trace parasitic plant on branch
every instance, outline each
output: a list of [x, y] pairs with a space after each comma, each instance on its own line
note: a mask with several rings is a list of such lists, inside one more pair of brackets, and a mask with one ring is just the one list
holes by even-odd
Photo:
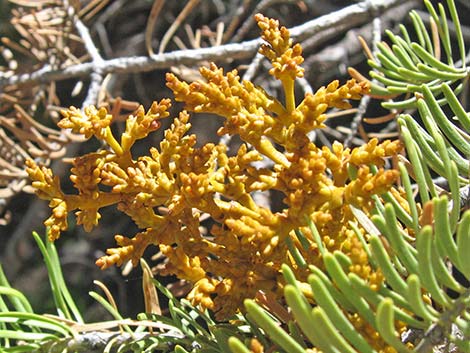
[[[358, 274], [369, 278], [371, 288], [377, 288], [381, 282], [381, 273], [371, 274], [370, 267], [354, 254], [362, 248], [349, 224], [356, 222], [350, 206], [369, 214], [373, 207], [373, 195], [388, 192], [397, 180], [399, 171], [383, 169], [385, 158], [396, 155], [402, 148], [400, 142], [371, 140], [362, 146], [350, 150], [337, 141], [329, 148], [315, 145], [307, 136], [311, 131], [322, 128], [329, 108], [350, 108], [349, 99], [358, 99], [369, 92], [369, 85], [351, 80], [342, 85], [335, 81], [313, 93], [308, 93], [297, 103], [294, 91], [295, 80], [303, 75], [301, 46], [293, 43], [287, 29], [273, 20], [257, 14], [256, 18], [265, 42], [259, 52], [272, 62], [271, 75], [281, 82], [284, 90], [284, 102], [272, 97], [249, 81], [241, 81], [236, 70], [225, 73], [214, 64], [200, 69], [202, 79], [188, 84], [172, 74], [167, 74], [167, 86], [173, 91], [176, 101], [184, 102], [186, 110], [180, 112], [164, 135], [159, 147], [152, 147], [148, 155], [135, 158], [132, 153], [132, 144], [159, 128], [161, 119], [169, 119], [170, 99], [153, 103], [148, 112], [141, 108], [127, 119], [124, 133], [117, 139], [110, 128], [112, 116], [106, 109], [91, 106], [81, 110], [72, 107], [63, 111], [59, 126], [89, 138], [94, 137], [106, 143], [107, 148], [74, 159], [70, 177], [77, 194], [65, 194], [51, 170], [28, 159], [28, 172], [39, 197], [49, 200], [52, 214], [45, 222], [50, 240], [56, 240], [67, 227], [67, 215], [75, 210], [77, 222], [90, 231], [100, 220], [99, 208], [114, 205], [133, 220], [141, 231], [131, 238], [121, 235], [114, 236], [118, 247], [107, 250], [107, 255], [96, 261], [102, 269], [130, 261], [136, 266], [147, 247], [155, 244], [168, 259], [163, 274], [172, 274], [191, 283], [193, 288], [187, 296], [192, 303], [215, 311], [219, 319], [226, 318], [241, 309], [244, 298], [253, 298], [261, 290], [268, 293], [280, 294], [284, 280], [280, 271], [282, 264], [290, 264], [299, 278], [305, 278], [308, 270], [293, 259], [300, 253], [310, 264], [321, 266], [321, 252], [308, 224], [313, 222], [324, 245], [329, 251], [342, 250], [354, 260]], [[216, 114], [226, 119], [218, 134], [238, 135], [244, 143], [231, 155], [224, 144], [206, 143], [198, 148], [196, 136], [188, 133], [191, 121], [201, 112]], [[275, 210], [256, 204], [252, 194], [259, 192], [275, 191], [283, 194], [283, 209]], [[201, 232], [201, 219], [209, 215], [212, 223], [209, 232]], [[300, 229], [304, 234], [304, 244], [300, 243], [294, 232]], [[272, 167], [258, 166], [255, 161], [271, 161]]]
[[[453, 0], [446, 1], [454, 27], [449, 26], [445, 7], [424, 1], [430, 15], [428, 21], [416, 12], [410, 12], [414, 33], [400, 25], [401, 34], [388, 33], [392, 46], [380, 42], [369, 54], [372, 82], [352, 69], [353, 79], [341, 87], [336, 81], [299, 100], [294, 93], [294, 81], [302, 78], [302, 48], [293, 44], [286, 29], [261, 15], [256, 16], [265, 43], [259, 52], [273, 64], [270, 73], [283, 87], [284, 97], [279, 101], [251, 82], [239, 79], [237, 71], [225, 72], [214, 64], [200, 70], [200, 79], [190, 83], [168, 73], [167, 85], [185, 108], [173, 121], [159, 146], [139, 158], [134, 143], [156, 130], [172, 115], [169, 98], [154, 103], [147, 112], [141, 107], [127, 119], [124, 133], [118, 136], [109, 127], [116, 117], [104, 108], [67, 109], [59, 126], [88, 138], [95, 136], [106, 147], [74, 159], [70, 178], [78, 192], [67, 194], [62, 191], [59, 178], [47, 168], [29, 160], [29, 172], [39, 196], [50, 201], [52, 215], [47, 221], [49, 240], [56, 240], [65, 229], [71, 212], [76, 212], [77, 222], [89, 231], [99, 223], [101, 208], [113, 205], [133, 219], [141, 231], [132, 238], [116, 235], [118, 246], [96, 262], [103, 268], [129, 261], [143, 268], [143, 289], [146, 313], [133, 320], [122, 318], [107, 287], [100, 283], [108, 299], [90, 292], [117, 320], [109, 322], [85, 325], [65, 285], [54, 244], [35, 236], [50, 273], [52, 292], [60, 318], [35, 314], [22, 293], [11, 288], [0, 267], [0, 343], [6, 345], [8, 352], [18, 351], [14, 344], [19, 343], [22, 351], [103, 351], [120, 350], [195, 352], [360, 352], [469, 352], [470, 212], [468, 208], [469, 113], [461, 94], [466, 91], [468, 69], [462, 29]], [[330, 108], [343, 109], [349, 107], [348, 99], [368, 100], [369, 86], [373, 96], [387, 97], [384, 107], [392, 110], [389, 118], [396, 118], [403, 147], [397, 142], [371, 140], [352, 151], [337, 141], [329, 148], [315, 145], [310, 138], [311, 132], [324, 127]], [[155, 279], [142, 257], [145, 249], [155, 244], [167, 258], [162, 274], [174, 274], [192, 284], [188, 299], [178, 299]], [[243, 143], [234, 150], [222, 143], [202, 143], [189, 133], [191, 120], [201, 116], [219, 115], [225, 119], [219, 134], [239, 136]], [[274, 206], [259, 202], [259, 194], [283, 195], [283, 204]], [[169, 300], [167, 317], [161, 314], [156, 289]], [[395, 170], [385, 170], [385, 158], [398, 154]], [[121, 332], [109, 332], [108, 328], [120, 326]]]

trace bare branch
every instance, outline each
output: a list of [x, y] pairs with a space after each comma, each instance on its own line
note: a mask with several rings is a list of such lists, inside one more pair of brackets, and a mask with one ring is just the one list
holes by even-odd
[[90, 76], [91, 78], [91, 82], [89, 86], [87, 95], [82, 105], [84, 107], [90, 105], [96, 105], [101, 86], [104, 76], [102, 72], [103, 61], [104, 61], [92, 39], [88, 28], [80, 19], [75, 12], [74, 8], [65, 0], [64, 3], [67, 9], [67, 14], [72, 21], [84, 44], [85, 48], [89, 54], [92, 60], [92, 63], [96, 69], [94, 69]]
[[[200, 49], [180, 50], [151, 56], [127, 57], [73, 65], [62, 69], [54, 69], [47, 65], [32, 73], [16, 75], [6, 78], [0, 78], [0, 90], [7, 85], [37, 84], [63, 80], [75, 77], [91, 75], [92, 72], [101, 71], [103, 75], [110, 73], [128, 73], [143, 72], [167, 68], [178, 65], [193, 65], [205, 61], [211, 61], [222, 62], [254, 56], [262, 40], [258, 38], [253, 40]], [[344, 8], [340, 10], [323, 16], [290, 29], [291, 36], [296, 41], [302, 41], [323, 31], [340, 26], [344, 31], [370, 21], [372, 13], [380, 13], [388, 9], [403, 3], [418, 3], [418, 0], [376, 0], [374, 1], [364, 1]]]

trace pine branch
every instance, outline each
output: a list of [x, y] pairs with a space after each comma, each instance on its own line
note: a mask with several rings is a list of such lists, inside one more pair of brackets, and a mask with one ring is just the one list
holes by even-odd
[[440, 321], [434, 324], [425, 332], [422, 340], [416, 348], [416, 353], [422, 353], [429, 352], [435, 346], [441, 346], [448, 349], [452, 346], [454, 350], [450, 352], [457, 352], [455, 345], [449, 342], [447, 338], [451, 334], [460, 338], [462, 337], [462, 333], [455, 323], [456, 318], [464, 312], [468, 306], [466, 303], [470, 294], [470, 290], [468, 289], [463, 293], [461, 294], [452, 307], [443, 313], [442, 313]]
[[31, 352], [32, 353], [58, 353], [63, 352], [86, 353], [101, 353], [110, 343], [113, 347], [117, 347], [111, 352], [117, 351], [121, 346], [132, 342], [144, 340], [150, 336], [148, 333], [136, 333], [130, 334], [126, 332], [98, 332], [89, 332], [77, 335], [75, 338], [66, 338], [58, 340], [49, 341], [41, 345], [41, 347]]

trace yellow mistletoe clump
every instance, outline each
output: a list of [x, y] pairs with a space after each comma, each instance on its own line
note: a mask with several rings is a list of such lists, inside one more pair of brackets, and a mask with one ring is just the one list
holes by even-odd
[[[355, 241], [348, 223], [354, 221], [350, 205], [369, 213], [372, 207], [372, 195], [387, 192], [399, 177], [395, 170], [383, 170], [384, 158], [395, 155], [401, 148], [400, 142], [370, 140], [366, 145], [350, 150], [337, 141], [329, 148], [316, 146], [308, 137], [308, 133], [323, 126], [329, 108], [349, 108], [348, 99], [358, 99], [369, 91], [368, 85], [351, 80], [342, 85], [335, 81], [297, 102], [294, 95], [294, 80], [303, 75], [301, 46], [292, 42], [288, 30], [272, 20], [258, 14], [256, 18], [265, 42], [259, 51], [273, 63], [269, 73], [282, 82], [285, 95], [284, 104], [249, 81], [241, 81], [236, 70], [226, 73], [214, 64], [199, 69], [203, 79], [190, 83], [182, 81], [172, 74], [167, 74], [167, 86], [173, 91], [176, 101], [184, 102], [186, 108], [174, 120], [158, 147], [152, 147], [148, 155], [134, 158], [131, 150], [135, 140], [144, 138], [160, 126], [160, 120], [169, 117], [170, 100], [165, 99], [155, 104], [147, 111], [141, 108], [127, 119], [125, 131], [118, 141], [110, 130], [111, 116], [105, 109], [87, 108], [83, 112], [73, 107], [64, 112], [60, 126], [106, 142], [109, 148], [75, 158], [71, 172], [71, 179], [78, 193], [73, 195], [64, 194], [57, 179], [50, 170], [28, 161], [28, 172], [40, 197], [49, 200], [52, 214], [46, 221], [51, 239], [56, 239], [67, 227], [67, 213], [75, 211], [79, 223], [90, 231], [100, 220], [99, 209], [113, 204], [134, 220], [141, 231], [132, 237], [115, 235], [117, 246], [96, 262], [103, 269], [129, 261], [136, 265], [148, 246], [155, 245], [168, 259], [163, 274], [172, 274], [193, 284], [188, 297], [193, 303], [215, 311], [218, 318], [226, 318], [240, 309], [243, 299], [254, 296], [259, 291], [278, 293], [281, 286], [280, 268], [283, 263], [291, 264], [301, 278], [306, 275], [295, 264], [287, 243], [292, 242], [310, 263], [319, 264], [319, 252], [307, 225], [312, 220], [328, 250], [341, 250], [350, 254], [354, 262], [351, 270], [365, 277], [372, 276], [371, 287], [380, 286], [381, 273], [372, 274], [359, 243]], [[218, 114], [226, 119], [218, 134], [238, 135], [244, 142], [234, 154], [229, 156], [225, 145], [210, 143], [196, 148], [196, 136], [189, 134], [190, 116], [188, 112]], [[257, 204], [252, 196], [254, 192], [271, 190], [283, 193], [285, 208], [276, 212]], [[299, 245], [293, 231], [302, 229], [310, 243], [309, 250]], [[208, 233], [201, 232], [201, 220], [209, 217], [213, 224]], [[258, 167], [256, 162], [265, 159], [272, 161], [274, 167]]]

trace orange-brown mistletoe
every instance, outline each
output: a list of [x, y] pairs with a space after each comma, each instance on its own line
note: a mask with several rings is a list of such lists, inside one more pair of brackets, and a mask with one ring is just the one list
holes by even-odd
[[[238, 311], [244, 298], [253, 297], [260, 290], [277, 293], [281, 279], [279, 271], [283, 262], [292, 265], [302, 279], [303, 269], [297, 268], [286, 242], [291, 241], [311, 263], [318, 263], [319, 252], [307, 225], [310, 219], [315, 225], [326, 247], [351, 253], [357, 261], [352, 270], [360, 275], [369, 276], [371, 271], [361, 254], [361, 245], [355, 241], [348, 222], [354, 221], [350, 204], [369, 213], [373, 206], [371, 196], [388, 191], [399, 177], [397, 171], [384, 169], [384, 158], [395, 155], [401, 148], [400, 142], [370, 140], [364, 145], [351, 150], [336, 141], [331, 148], [316, 146], [308, 137], [309, 132], [323, 127], [328, 108], [349, 108], [348, 99], [358, 99], [369, 91], [368, 85], [351, 80], [341, 86], [336, 80], [313, 94], [307, 93], [298, 104], [294, 92], [295, 79], [303, 76], [301, 47], [292, 43], [288, 30], [274, 21], [258, 14], [256, 18], [265, 42], [259, 51], [272, 62], [271, 74], [282, 83], [285, 95], [284, 104], [249, 81], [241, 81], [236, 70], [226, 73], [214, 64], [199, 69], [203, 79], [190, 83], [182, 81], [172, 74], [167, 74], [167, 85], [173, 92], [176, 100], [185, 103], [185, 108], [166, 132], [159, 148], [151, 147], [149, 155], [134, 158], [131, 150], [135, 140], [144, 138], [160, 126], [159, 120], [169, 117], [170, 99], [155, 102], [146, 113], [143, 108], [127, 119], [125, 131], [118, 142], [110, 130], [111, 116], [105, 109], [88, 108], [83, 111], [72, 108], [64, 112], [60, 126], [89, 137], [93, 136], [107, 143], [109, 148], [74, 159], [71, 178], [79, 194], [64, 194], [57, 179], [50, 170], [28, 160], [28, 172], [40, 197], [49, 200], [52, 214], [45, 222], [53, 241], [67, 228], [67, 213], [76, 210], [77, 222], [90, 231], [100, 220], [100, 207], [116, 204], [119, 210], [131, 217], [141, 231], [131, 238], [116, 234], [117, 248], [110, 249], [97, 263], [102, 269], [129, 261], [136, 265], [148, 246], [155, 244], [168, 259], [164, 273], [173, 274], [192, 283], [192, 289], [188, 296], [193, 303], [215, 311], [219, 318], [225, 318]], [[226, 119], [218, 134], [238, 135], [244, 143], [234, 155], [228, 156], [226, 145], [210, 143], [196, 148], [196, 135], [188, 135], [191, 116], [187, 111], [214, 113]], [[252, 196], [254, 192], [274, 190], [284, 195], [284, 209], [276, 212], [257, 204]], [[210, 216], [214, 224], [207, 235], [200, 232], [202, 215]], [[308, 249], [299, 245], [293, 232], [302, 228], [310, 244]], [[259, 167], [256, 162], [265, 159], [272, 161], [273, 167]], [[374, 274], [373, 282], [380, 281], [380, 275]]]

